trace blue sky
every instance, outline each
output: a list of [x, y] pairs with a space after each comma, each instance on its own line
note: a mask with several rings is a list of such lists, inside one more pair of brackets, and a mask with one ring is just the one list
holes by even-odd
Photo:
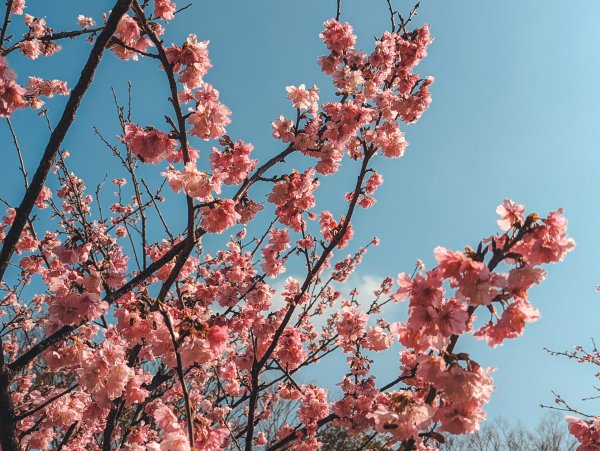
[[[542, 320], [528, 327], [524, 336], [492, 351], [479, 342], [461, 341], [458, 349], [470, 352], [485, 366], [496, 366], [496, 390], [487, 412], [534, 424], [543, 413], [537, 404], [553, 402], [552, 389], [576, 403], [579, 398], [593, 394], [594, 370], [548, 355], [542, 348], [565, 350], [599, 336], [600, 294], [593, 289], [600, 281], [598, 260], [600, 212], [597, 205], [599, 156], [597, 151], [600, 97], [598, 52], [600, 3], [592, 0], [575, 2], [516, 0], [497, 2], [424, 0], [415, 24], [430, 23], [435, 41], [418, 72], [434, 76], [433, 103], [418, 124], [404, 128], [411, 145], [405, 157], [379, 166], [386, 182], [377, 193], [378, 203], [369, 211], [360, 211], [354, 222], [357, 245], [378, 234], [383, 244], [368, 253], [354, 283], [411, 271], [417, 257], [433, 267], [432, 250], [437, 245], [459, 249], [497, 231], [495, 207], [507, 196], [542, 214], [564, 206], [577, 247], [561, 264], [548, 268], [548, 279], [530, 295], [542, 313]], [[233, 112], [229, 135], [254, 143], [257, 157], [264, 158], [280, 149], [271, 137], [270, 123], [281, 114], [291, 114], [284, 87], [304, 83], [321, 87], [323, 99], [331, 98], [331, 83], [319, 71], [316, 60], [325, 50], [318, 37], [323, 21], [335, 14], [335, 0], [276, 1], [198, 1], [170, 25], [165, 41], [181, 43], [188, 33], [196, 33], [200, 40], [209, 40], [213, 67], [207, 77]], [[93, 124], [112, 138], [119, 132], [111, 104], [110, 86], [124, 96], [128, 79], [133, 81], [134, 120], [163, 126], [167, 94], [163, 76], [153, 61], [123, 63], [107, 53], [64, 146], [72, 152], [71, 165], [92, 187], [107, 171], [116, 176], [117, 166], [91, 132]], [[28, 61], [12, 56], [9, 62], [20, 73], [67, 80], [72, 87], [90, 47], [85, 42], [64, 43], [65, 51], [46, 60]], [[371, 50], [374, 35], [379, 35], [390, 23], [385, 0], [343, 0], [342, 17], [354, 26], [360, 49]], [[28, 13], [47, 16], [48, 24], [58, 30], [74, 28], [76, 15], [82, 13], [99, 20], [112, 1], [64, 0], [51, 12], [44, 11], [45, 0], [28, 0]], [[18, 113], [15, 122], [31, 170], [47, 139], [40, 118], [30, 113]], [[5, 124], [0, 125], [0, 139], [7, 157], [0, 170], [2, 194], [14, 202], [21, 195], [16, 163]], [[394, 356], [376, 366], [383, 376], [396, 372], [397, 360]], [[49, 102], [51, 117], [55, 119], [65, 99]], [[325, 202], [333, 202], [325, 182], [319, 191]], [[398, 10], [409, 11], [411, 2], [395, 1]], [[389, 313], [389, 321], [399, 320], [401, 307]], [[588, 402], [590, 411], [599, 406]], [[174, 208], [172, 221], [179, 219]]]

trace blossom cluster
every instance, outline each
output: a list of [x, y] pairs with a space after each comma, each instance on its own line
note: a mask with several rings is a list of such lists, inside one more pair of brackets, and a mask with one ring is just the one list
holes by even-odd
[[[341, 425], [359, 430], [372, 428], [383, 434], [389, 434], [393, 441], [411, 441], [419, 444], [436, 437], [430, 429], [437, 424], [437, 431], [460, 435], [478, 431], [480, 422], [485, 419], [484, 405], [488, 402], [494, 388], [491, 376], [492, 368], [483, 368], [467, 354], [454, 352], [458, 337], [469, 333], [493, 346], [522, 334], [526, 323], [537, 320], [540, 314], [527, 300], [527, 289], [543, 280], [545, 273], [539, 266], [541, 260], [528, 257], [531, 249], [538, 248], [548, 234], [554, 238], [545, 244], [553, 249], [552, 259], [546, 259], [543, 263], [559, 262], [573, 247], [573, 242], [566, 234], [566, 223], [559, 210], [540, 220], [535, 214], [523, 217], [524, 207], [506, 199], [498, 210], [501, 215], [500, 224], [511, 223], [502, 233], [482, 240], [477, 251], [467, 248], [467, 252], [458, 252], [439, 247], [434, 251], [438, 266], [428, 272], [418, 267], [413, 276], [403, 273], [398, 276], [398, 289], [389, 296], [395, 302], [409, 300], [409, 315], [405, 323], [384, 324], [385, 335], [396, 337], [405, 349], [401, 353], [401, 380], [405, 387], [393, 393], [378, 393], [372, 385], [368, 370], [370, 361], [360, 349], [380, 351], [391, 345], [381, 341], [381, 331], [366, 330], [368, 315], [349, 306], [340, 317], [337, 327], [339, 345], [347, 354], [354, 375], [363, 376], [360, 384], [341, 384], [347, 395], [333, 406]], [[492, 314], [490, 321], [476, 328], [475, 313], [476, 308], [484, 308]], [[522, 214], [512, 219], [504, 206], [512, 205]], [[496, 272], [500, 262], [509, 266], [508, 272]], [[382, 292], [391, 292], [388, 285]]]

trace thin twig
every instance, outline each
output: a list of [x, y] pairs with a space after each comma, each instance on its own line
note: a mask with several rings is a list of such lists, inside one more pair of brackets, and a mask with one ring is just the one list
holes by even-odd
[[9, 118], [5, 118], [8, 125], [18, 157], [19, 161], [19, 168], [24, 180], [25, 190], [29, 187], [29, 183], [28, 176], [25, 166], [20, 146], [15, 132], [11, 122]]

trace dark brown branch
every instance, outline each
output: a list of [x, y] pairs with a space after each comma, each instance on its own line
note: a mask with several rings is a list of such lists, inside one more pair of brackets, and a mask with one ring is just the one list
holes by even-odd
[[24, 181], [25, 191], [29, 186], [28, 175], [25, 166], [20, 146], [15, 132], [11, 122], [9, 118], [6, 118], [6, 121], [9, 128], [18, 157], [19, 161], [19, 168], [23, 177]]
[[69, 428], [65, 434], [60, 444], [58, 445], [57, 450], [58, 451], [62, 450], [63, 448], [67, 443], [70, 439], [78, 424], [78, 421], [75, 421]]
[[[162, 42], [149, 24], [143, 10], [136, 0], [134, 0], [133, 6], [136, 16], [158, 51], [160, 60], [168, 81], [171, 95], [171, 101], [177, 120], [178, 138], [180, 142], [184, 163], [190, 162], [190, 158], [186, 130], [186, 122], [178, 98], [178, 91], [173, 69], [173, 65], [169, 61]], [[196, 237], [194, 218], [195, 218], [194, 199], [187, 194], [186, 198], [187, 208], [187, 234], [184, 251], [180, 254], [168, 278], [162, 286], [157, 299], [158, 306], [163, 301], [177, 278], [183, 266], [189, 257], [195, 245]], [[168, 312], [161, 308], [160, 309], [172, 339], [177, 363], [177, 374], [182, 390], [186, 412], [188, 435], [190, 447], [194, 447], [194, 437], [193, 418], [189, 396], [186, 385], [181, 357], [171, 321]]]
[[360, 172], [357, 178], [352, 198], [343, 222], [336, 235], [328, 246], [324, 251], [315, 265], [308, 273], [299, 292], [290, 303], [281, 324], [275, 332], [270, 344], [262, 357], [253, 363], [251, 372], [252, 384], [249, 405], [246, 439], [246, 451], [252, 450], [252, 443], [254, 428], [254, 419], [256, 404], [260, 389], [259, 382], [259, 375], [262, 369], [269, 359], [276, 347], [280, 338], [292, 317], [296, 306], [308, 289], [314, 278], [317, 275], [331, 253], [342, 239], [348, 228], [361, 191], [362, 184], [367, 173], [368, 165], [372, 156], [375, 154], [372, 148], [370, 152], [365, 152], [365, 156], [362, 163]]
[[38, 39], [43, 42], [47, 42], [69, 38], [72, 39], [78, 36], [88, 34], [94, 34], [102, 30], [101, 26], [100, 28], [89, 29], [70, 31], [49, 34], [45, 36], [39, 38], [35, 38], [32, 36], [27, 37], [18, 42], [13, 45], [2, 51], [3, 56], [7, 55], [18, 49], [22, 43], [30, 41], [34, 39]]
[[[0, 252], [0, 280], [3, 279], [22, 232], [29, 219], [31, 212], [61, 145], [69, 129], [75, 120], [75, 116], [83, 98], [92, 81], [106, 47], [116, 29], [119, 22], [131, 5], [131, 0], [118, 0], [113, 8], [104, 28], [96, 40], [76, 85], [71, 94], [59, 121], [52, 133], [34, 176], [17, 210], [14, 222], [7, 234]], [[10, 392], [10, 386], [14, 371], [3, 363], [0, 369], [0, 441], [3, 451], [15, 451], [19, 448], [16, 432], [16, 422], [14, 408]], [[5, 35], [1, 34], [2, 40]]]
[[68, 100], [60, 120], [52, 133], [31, 183], [24, 196], [20, 205], [17, 209], [15, 218], [12, 226], [7, 234], [0, 252], [0, 280], [2, 280], [21, 234], [38, 196], [41, 190], [58, 151], [70, 127], [75, 119], [76, 113], [84, 96], [92, 81], [105, 49], [113, 35], [121, 18], [131, 6], [132, 0], [118, 0], [113, 9], [102, 31], [99, 35], [92, 49], [78, 81]]
[[394, 32], [395, 32], [396, 27], [395, 20], [396, 11], [394, 11], [392, 4], [392, 0], [387, 0], [388, 8], [390, 13], [391, 27], [391, 31]]
[[[3, 280], [18, 241], [24, 228], [28, 221], [35, 202], [44, 185], [46, 178], [64, 139], [75, 118], [76, 113], [84, 96], [92, 81], [107, 44], [113, 35], [120, 20], [130, 7], [132, 0], [118, 0], [115, 5], [102, 31], [95, 42], [77, 83], [68, 100], [62, 115], [56, 127], [52, 132], [49, 140], [30, 185], [16, 211], [15, 219], [4, 241], [0, 255], [0, 280]], [[10, 386], [14, 371], [3, 363], [0, 369], [0, 441], [3, 451], [15, 451], [19, 448], [16, 433], [16, 424], [14, 408], [10, 392]], [[4, 40], [5, 26], [0, 38]]]
[[6, 10], [3, 24], [2, 28], [0, 32], [0, 49], [4, 43], [4, 42], [10, 21], [10, 17], [13, 1], [14, 0], [7, 0], [6, 3]]
[[56, 400], [69, 393], [79, 386], [75, 384], [62, 392], [50, 398], [41, 404], [32, 409], [21, 414], [16, 416], [15, 420], [18, 421], [22, 420], [34, 414], [43, 409], [50, 404]]
[[[106, 295], [104, 300], [110, 304], [137, 286], [159, 269], [178, 255], [184, 248], [185, 241], [181, 241], [172, 247], [160, 258], [149, 265], [145, 270], [141, 272], [120, 288]], [[70, 325], [62, 327], [52, 334], [33, 346], [9, 365], [6, 365], [13, 371], [19, 371], [48, 348], [60, 342], [66, 338], [77, 329], [80, 325]]]
[[12, 399], [10, 391], [10, 386], [13, 373], [5, 366], [3, 343], [0, 338], [0, 448], [4, 451], [17, 451], [19, 447], [16, 431], [15, 413]]

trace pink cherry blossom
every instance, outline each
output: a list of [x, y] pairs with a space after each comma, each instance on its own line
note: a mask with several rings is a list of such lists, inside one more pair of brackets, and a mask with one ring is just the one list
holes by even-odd
[[141, 161], [148, 163], [155, 164], [160, 162], [168, 155], [175, 152], [175, 141], [169, 138], [168, 135], [150, 126], [143, 129], [136, 125], [131, 123], [125, 123], [125, 133], [123, 140], [129, 147], [132, 152], [136, 154]]
[[331, 52], [338, 52], [340, 53], [353, 47], [356, 42], [356, 36], [354, 36], [352, 26], [347, 23], [341, 24], [332, 18], [324, 23], [324, 30], [320, 35], [320, 37]]
[[285, 143], [291, 142], [294, 138], [294, 126], [291, 120], [287, 119], [283, 116], [279, 116], [281, 117], [272, 123], [273, 133], [273, 137], [280, 140]]
[[19, 15], [22, 15], [26, 4], [25, 0], [13, 0], [11, 8], [11, 13]]
[[502, 204], [497, 207], [496, 212], [500, 215], [500, 219], [498, 220], [498, 224], [501, 230], [506, 231], [515, 225], [522, 224], [524, 221], [523, 213], [524, 213], [525, 208], [522, 204], [517, 204], [509, 199], [505, 199]]
[[[185, 85], [188, 89], [194, 89], [202, 86], [203, 82], [203, 78], [212, 66], [208, 54], [208, 49], [209, 41], [198, 41], [196, 34], [190, 34], [182, 47], [174, 46], [166, 50], [166, 52], [169, 62], [174, 65], [174, 70], [180, 73], [179, 77], [179, 81]], [[163, 3], [168, 3], [168, 0], [163, 0]], [[173, 3], [170, 7], [174, 7]], [[184, 70], [181, 66], [185, 66]]]
[[155, 16], [162, 18], [166, 20], [170, 20], [174, 19], [175, 15], [174, 14], [176, 10], [176, 4], [168, 0], [155, 0]]
[[77, 22], [80, 26], [81, 28], [86, 29], [90, 28], [95, 26], [96, 24], [93, 18], [84, 16], [85, 15], [79, 15], [77, 18]]
[[220, 186], [221, 182], [220, 178], [198, 170], [196, 166], [195, 162], [187, 162], [183, 170], [179, 171], [171, 166], [167, 167], [167, 172], [161, 173], [165, 177], [172, 189], [176, 192], [183, 190], [188, 196], [203, 200], [207, 200], [212, 198], [212, 191], [218, 194], [221, 190]]
[[219, 92], [213, 88], [208, 84], [204, 84], [202, 91], [196, 92], [195, 97], [197, 105], [195, 110], [192, 110], [191, 114], [188, 120], [193, 127], [190, 131], [190, 133], [203, 139], [214, 139], [219, 138], [225, 134], [225, 127], [231, 122], [229, 117], [231, 113], [229, 109], [219, 101]]
[[235, 209], [235, 203], [230, 199], [217, 201], [216, 205], [209, 207], [204, 207], [201, 209], [202, 213], [202, 219], [201, 224], [202, 228], [208, 232], [215, 233], [221, 233], [237, 223], [241, 217]]
[[319, 90], [315, 85], [310, 89], [306, 89], [306, 85], [302, 84], [299, 87], [291, 86], [286, 87], [286, 91], [288, 92], [287, 98], [291, 101], [294, 108], [303, 109], [310, 109], [314, 104], [318, 102], [319, 98], [318, 94]]
[[16, 83], [16, 74], [8, 65], [7, 61], [4, 57], [0, 56], [0, 117], [11, 117], [13, 112], [17, 109], [25, 107], [27, 103], [24, 97], [26, 91], [23, 87]]
[[304, 223], [302, 218], [302, 214], [309, 209], [315, 206], [315, 200], [313, 192], [320, 183], [314, 179], [315, 171], [312, 168], [301, 174], [294, 170], [291, 174], [275, 184], [273, 190], [268, 197], [269, 201], [277, 206], [276, 213], [281, 223], [290, 227], [297, 232], [301, 230]]
[[518, 298], [510, 304], [502, 314], [496, 324], [488, 324], [472, 334], [478, 338], [486, 340], [489, 346], [493, 347], [502, 344], [504, 340], [518, 337], [522, 334], [526, 323], [537, 321], [540, 317], [539, 311], [535, 308], [524, 298]]
[[250, 154], [254, 147], [241, 141], [237, 141], [232, 145], [226, 147], [223, 152], [214, 147], [210, 156], [211, 168], [222, 177], [223, 183], [230, 185], [240, 184], [255, 168], [258, 160], [250, 159]]
[[[130, 48], [125, 47], [116, 42], [111, 47], [111, 49], [120, 59], [127, 60], [131, 59], [135, 61], [139, 60], [139, 53], [135, 50], [145, 52], [152, 44], [149, 38], [142, 35], [142, 31], [134, 18], [128, 15], [124, 15], [117, 26], [115, 37]], [[132, 51], [128, 48], [136, 49]]]

